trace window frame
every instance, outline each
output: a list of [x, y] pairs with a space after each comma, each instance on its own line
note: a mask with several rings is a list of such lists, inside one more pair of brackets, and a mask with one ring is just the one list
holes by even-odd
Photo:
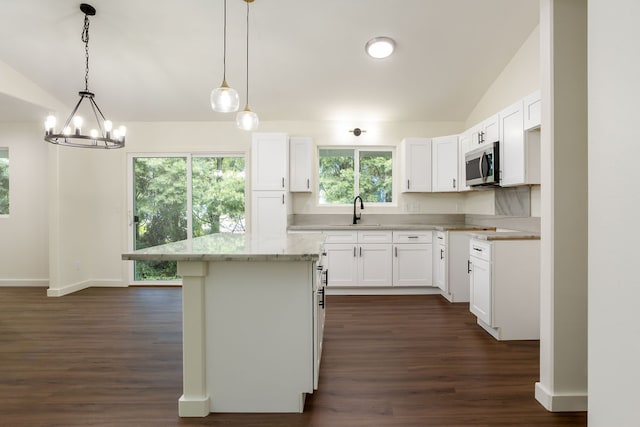
[[397, 167], [396, 147], [384, 145], [368, 146], [358, 146], [326, 145], [317, 147], [317, 161], [315, 165], [318, 177], [317, 181], [315, 202], [317, 207], [322, 208], [343, 207], [352, 205], [352, 202], [346, 203], [320, 203], [320, 185], [321, 181], [320, 172], [320, 162], [321, 158], [320, 154], [321, 150], [353, 150], [354, 158], [354, 197], [360, 194], [360, 152], [374, 152], [378, 151], [391, 153], [392, 171], [391, 175], [392, 183], [391, 188], [392, 202], [365, 202], [367, 205], [384, 208], [389, 207], [397, 207], [398, 203], [397, 199], [398, 195], [396, 183]]

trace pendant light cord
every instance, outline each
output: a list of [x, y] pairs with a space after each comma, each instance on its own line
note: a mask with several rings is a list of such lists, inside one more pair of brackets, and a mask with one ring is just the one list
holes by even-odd
[[84, 42], [85, 46], [85, 91], [89, 92], [88, 91], [89, 67], [89, 49], [88, 45], [89, 39], [89, 28], [90, 22], [87, 14], [85, 14], [84, 20], [84, 24], [81, 37], [82, 42]]
[[227, 22], [227, 12], [226, 10], [227, 0], [224, 0], [224, 24], [223, 29], [224, 27], [223, 48], [223, 81], [226, 82], [226, 44]]
[[248, 104], [249, 96], [249, 42], [249, 1], [246, 2], [247, 7], [246, 20], [246, 35], [247, 33], [246, 42], [246, 63], [247, 67], [246, 88], [246, 105], [248, 109], [249, 103]]

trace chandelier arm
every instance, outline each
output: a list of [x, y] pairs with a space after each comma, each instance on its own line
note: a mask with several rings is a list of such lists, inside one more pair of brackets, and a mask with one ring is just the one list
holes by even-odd
[[[106, 120], [100, 109], [93, 98], [89, 98], [91, 107], [93, 111], [95, 117], [100, 131], [100, 133], [104, 135], [103, 122]], [[101, 116], [102, 120], [99, 120]]]
[[62, 125], [62, 130], [64, 130], [70, 124], [78, 109], [84, 98], [84, 96], [80, 95], [80, 98], [71, 113], [66, 120], [63, 126]]

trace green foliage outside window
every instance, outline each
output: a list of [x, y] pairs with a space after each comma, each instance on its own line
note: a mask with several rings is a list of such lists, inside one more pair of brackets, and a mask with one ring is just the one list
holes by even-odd
[[[191, 160], [191, 200], [192, 238], [215, 233], [241, 233], [245, 231], [245, 162], [243, 157], [139, 157], [134, 160], [135, 214], [138, 218], [136, 225], [135, 250], [187, 239], [188, 235], [187, 189], [189, 184], [187, 178], [187, 162]], [[172, 280], [178, 278], [176, 263], [172, 261], [135, 261], [134, 275], [135, 281]]]
[[[319, 204], [350, 204], [355, 196], [359, 194], [365, 202], [376, 203], [389, 203], [393, 202], [392, 189], [393, 173], [392, 169], [393, 159], [391, 150], [337, 149], [319, 149]], [[357, 169], [358, 174], [354, 174]]]
[[8, 215], [9, 213], [10, 202], [9, 197], [9, 164], [8, 149], [0, 149], [0, 215]]

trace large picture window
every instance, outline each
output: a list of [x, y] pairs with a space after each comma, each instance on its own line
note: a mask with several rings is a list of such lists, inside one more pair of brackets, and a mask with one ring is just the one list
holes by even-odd
[[0, 148], [0, 215], [9, 215], [10, 202], [9, 195], [9, 152], [8, 148]]
[[341, 204], [350, 204], [355, 196], [359, 194], [365, 202], [372, 203], [388, 204], [393, 202], [393, 150], [389, 148], [319, 148], [319, 183], [318, 200], [320, 205]]

